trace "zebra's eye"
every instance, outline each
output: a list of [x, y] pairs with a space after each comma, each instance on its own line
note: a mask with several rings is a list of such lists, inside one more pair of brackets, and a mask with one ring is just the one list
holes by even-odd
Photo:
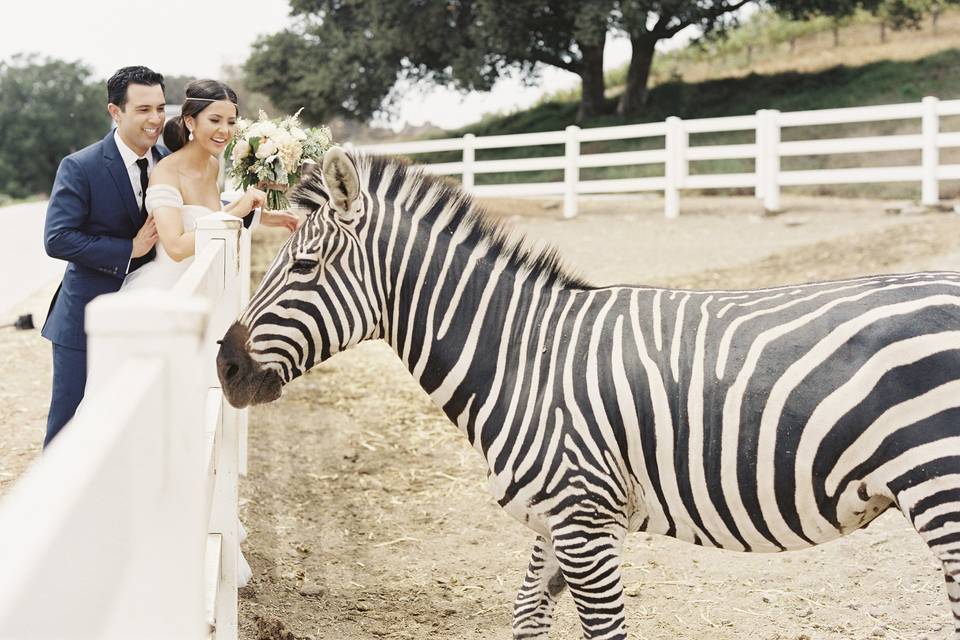
[[308, 274], [313, 272], [319, 264], [319, 261], [314, 259], [301, 258], [294, 261], [291, 267], [292, 272], [300, 274]]

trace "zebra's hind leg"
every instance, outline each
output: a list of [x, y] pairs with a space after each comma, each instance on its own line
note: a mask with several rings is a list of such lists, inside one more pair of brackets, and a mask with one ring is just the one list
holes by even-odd
[[912, 487], [898, 495], [898, 502], [901, 510], [941, 562], [953, 619], [954, 640], [960, 640], [960, 475], [952, 475], [930, 480]]
[[515, 639], [536, 639], [547, 638], [551, 626], [553, 609], [560, 595], [565, 590], [566, 585], [551, 543], [542, 536], [538, 536], [534, 545], [529, 565], [522, 585], [516, 599], [514, 609], [513, 634]]
[[626, 528], [619, 525], [608, 524], [604, 526], [593, 520], [594, 513], [578, 518], [569, 518], [551, 529], [554, 549], [563, 577], [573, 596], [581, 624], [584, 638], [591, 640], [625, 640], [626, 634], [624, 596], [621, 574], [622, 549]]

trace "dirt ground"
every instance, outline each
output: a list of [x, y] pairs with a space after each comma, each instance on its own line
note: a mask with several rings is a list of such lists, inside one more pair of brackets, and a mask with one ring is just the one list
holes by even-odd
[[[287, 388], [280, 402], [251, 411], [248, 476], [241, 482], [241, 514], [250, 536], [243, 547], [255, 573], [251, 584], [240, 592], [241, 637], [248, 640], [358, 639], [371, 638], [451, 640], [509, 638], [512, 604], [534, 536], [498, 508], [486, 493], [483, 461], [412, 380], [395, 355], [383, 343], [369, 343], [335, 357]], [[586, 203], [579, 218], [563, 222], [555, 202], [499, 201], [489, 205], [535, 241], [555, 244], [574, 270], [596, 283], [631, 282], [687, 287], [749, 287], [871, 273], [946, 268], [960, 271], [960, 216], [952, 214], [887, 215], [884, 202], [783, 198], [789, 213], [765, 218], [751, 198], [688, 198], [679, 220], [663, 220], [659, 200], [599, 197]], [[725, 553], [638, 533], [628, 537], [624, 575], [632, 639], [803, 640], [866, 638], [920, 639], [947, 638], [953, 628], [939, 566], [903, 517], [891, 512], [852, 536], [814, 549], [775, 555]], [[0, 357], [5, 373], [0, 384], [0, 494], [39, 452], [49, 392], [49, 349], [37, 332], [0, 331]], [[552, 638], [577, 638], [580, 632], [571, 598], [562, 598]], [[265, 232], [257, 240], [255, 261], [261, 268], [282, 237]], [[19, 308], [41, 315], [51, 291], [41, 292]]]

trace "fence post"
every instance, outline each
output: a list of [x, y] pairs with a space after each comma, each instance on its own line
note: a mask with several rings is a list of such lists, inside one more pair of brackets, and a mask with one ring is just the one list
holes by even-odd
[[763, 186], [762, 195], [764, 209], [768, 212], [776, 212], [780, 210], [780, 193], [779, 180], [780, 164], [779, 147], [781, 134], [780, 130], [778, 110], [765, 110], [763, 123], [763, 143], [764, 153], [762, 157], [762, 182]]
[[473, 189], [475, 181], [473, 166], [475, 159], [475, 135], [471, 133], [463, 135], [463, 158], [462, 187], [468, 192]]
[[574, 218], [577, 214], [578, 204], [577, 189], [579, 178], [579, 170], [578, 163], [580, 152], [580, 127], [571, 125], [566, 128], [565, 157], [564, 180], [564, 205], [563, 212], [564, 218]]
[[[239, 304], [240, 312], [246, 309], [250, 299], [251, 277], [251, 231], [244, 229], [240, 233], [239, 286]], [[248, 469], [247, 459], [248, 421], [249, 414], [247, 410], [243, 410], [240, 414], [240, 418], [238, 438], [239, 472], [240, 476], [246, 476]]]
[[[216, 478], [208, 530], [221, 536], [221, 573], [215, 608], [215, 640], [234, 639], [238, 637], [237, 563], [239, 555], [238, 504], [238, 477], [241, 455], [239, 438], [245, 410], [236, 410], [223, 400], [221, 437], [215, 460]], [[245, 270], [241, 262], [244, 243], [241, 221], [232, 215], [216, 213], [198, 219], [195, 240], [196, 253], [200, 253], [209, 243], [222, 242], [224, 246], [224, 305], [218, 309], [216, 319], [228, 325], [238, 317], [243, 304], [242, 295], [246, 291], [241, 276]], [[215, 327], [215, 335], [208, 335], [205, 349], [207, 366], [215, 367], [215, 340], [222, 336], [224, 327]], [[213, 372], [209, 377], [214, 388], [219, 388], [218, 378]]]
[[765, 159], [767, 156], [765, 131], [767, 131], [766, 118], [767, 109], [761, 109], [756, 112], [755, 146], [756, 150], [755, 157], [755, 198], [763, 201], [765, 181], [764, 169], [766, 165]]
[[[89, 375], [87, 389], [94, 393], [115, 374], [122, 361], [142, 355], [162, 361], [162, 423], [170, 428], [147, 430], [152, 442], [142, 444], [152, 458], [131, 462], [145, 478], [155, 478], [155, 484], [135, 501], [122, 517], [136, 519], [132, 530], [142, 537], [139, 554], [126, 570], [137, 579], [126, 582], [116, 608], [141, 626], [125, 630], [135, 635], [143, 631], [158, 637], [200, 637], [204, 632], [204, 566], [206, 513], [202, 490], [203, 482], [204, 430], [190, 427], [203, 423], [204, 393], [202, 386], [201, 342], [210, 304], [201, 298], [188, 298], [163, 290], [143, 290], [104, 295], [91, 302], [86, 311], [86, 330], [88, 334]], [[71, 576], [80, 583], [93, 577]], [[77, 426], [94, 426], [89, 420]]]
[[922, 168], [921, 201], [923, 205], [930, 206], [938, 204], [939, 200], [938, 170], [939, 158], [939, 151], [937, 139], [939, 132], [938, 101], [937, 97], [927, 96], [922, 99]]
[[675, 116], [667, 117], [666, 124], [667, 129], [665, 143], [666, 154], [665, 171], [666, 184], [665, 191], [665, 217], [670, 218], [676, 218], [679, 214], [679, 190], [683, 185], [687, 170], [686, 149], [688, 138], [681, 119]]
[[[239, 308], [240, 312], [246, 309], [250, 299], [251, 277], [251, 257], [252, 253], [251, 242], [251, 231], [243, 228], [240, 232], [239, 281]], [[245, 410], [240, 413], [240, 418], [238, 438], [239, 458], [239, 467], [238, 471], [241, 476], [246, 476], [248, 469], [248, 455], [247, 451], [249, 411]]]

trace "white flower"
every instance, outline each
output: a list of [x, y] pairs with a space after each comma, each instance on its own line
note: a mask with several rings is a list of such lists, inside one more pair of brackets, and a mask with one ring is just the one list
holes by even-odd
[[257, 158], [261, 159], [265, 159], [276, 154], [278, 150], [277, 144], [272, 139], [264, 139], [258, 147], [256, 154]]
[[301, 141], [306, 139], [307, 135], [301, 128], [297, 127], [293, 127], [291, 130], [291, 134], [296, 140]]
[[291, 134], [284, 130], [280, 130], [275, 134], [270, 136], [271, 139], [276, 142], [279, 147], [287, 146], [293, 144], [295, 141]]
[[250, 152], [251, 148], [246, 139], [241, 139], [234, 147], [231, 157], [233, 162], [236, 163], [244, 159]]
[[267, 121], [259, 121], [252, 125], [247, 132], [247, 137], [273, 137], [280, 133], [280, 129], [273, 122]]

